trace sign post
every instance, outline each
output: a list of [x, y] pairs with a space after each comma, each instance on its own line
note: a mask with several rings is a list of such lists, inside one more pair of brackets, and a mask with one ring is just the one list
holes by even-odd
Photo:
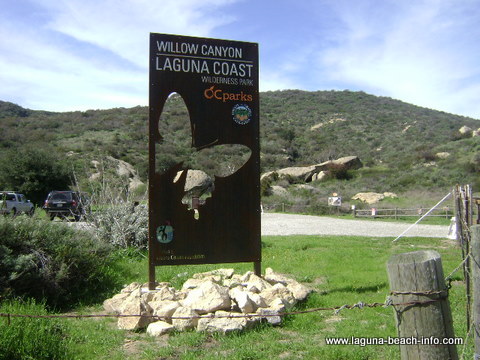
[[[252, 43], [151, 33], [150, 38], [149, 155], [149, 286], [152, 290], [155, 285], [155, 267], [163, 265], [198, 264], [242, 262], [255, 262], [255, 272], [260, 273], [261, 253], [260, 224], [259, 103], [258, 78], [258, 44]], [[237, 144], [248, 147], [251, 153], [250, 157], [244, 165], [231, 175], [224, 177], [215, 176], [215, 187], [211, 197], [198, 207], [199, 217], [195, 217], [195, 211], [182, 204], [187, 171], [183, 171], [179, 179], [174, 182], [178, 172], [185, 169], [181, 162], [162, 172], [155, 167], [158, 146], [168, 134], [160, 134], [159, 123], [165, 102], [172, 93], [177, 93], [182, 97], [190, 115], [190, 125], [193, 149], [198, 151], [220, 145]]]

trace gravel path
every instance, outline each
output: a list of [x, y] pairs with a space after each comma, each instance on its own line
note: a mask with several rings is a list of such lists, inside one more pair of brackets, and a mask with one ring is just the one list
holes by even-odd
[[[360, 220], [347, 220], [335, 218], [292, 214], [268, 213], [263, 213], [262, 218], [261, 231], [262, 235], [339, 235], [360, 236], [383, 237], [396, 237], [406, 230], [412, 224], [404, 223], [400, 223]], [[440, 225], [425, 225], [417, 224], [404, 235], [406, 237], [430, 237], [447, 238], [448, 231], [449, 227]]]

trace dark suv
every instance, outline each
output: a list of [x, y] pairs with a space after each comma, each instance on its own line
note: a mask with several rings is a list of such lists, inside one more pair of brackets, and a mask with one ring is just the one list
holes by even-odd
[[85, 193], [73, 191], [51, 191], [48, 195], [43, 207], [43, 208], [52, 220], [57, 216], [63, 218], [74, 217], [75, 221], [78, 221], [90, 211], [90, 201], [88, 197]]

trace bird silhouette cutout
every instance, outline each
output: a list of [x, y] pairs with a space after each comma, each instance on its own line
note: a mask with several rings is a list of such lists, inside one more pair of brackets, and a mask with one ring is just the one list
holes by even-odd
[[[161, 174], [181, 164], [181, 170], [196, 170], [204, 172], [206, 181], [211, 183], [193, 190], [187, 180], [185, 185], [183, 202], [188, 202], [191, 196], [208, 198], [213, 195], [215, 177], [228, 177], [244, 166], [251, 156], [250, 148], [241, 144], [218, 144], [214, 141], [206, 146], [194, 147], [193, 132], [188, 109], [182, 97], [178, 93], [173, 93], [168, 98], [163, 108], [158, 125], [160, 136], [160, 141], [156, 146], [156, 173]], [[177, 176], [174, 182], [181, 177]]]

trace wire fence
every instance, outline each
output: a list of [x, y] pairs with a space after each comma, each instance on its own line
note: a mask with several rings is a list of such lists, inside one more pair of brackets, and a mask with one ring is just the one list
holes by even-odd
[[[333, 311], [334, 315], [338, 315], [341, 311], [348, 310], [371, 308], [384, 308], [393, 307], [396, 313], [410, 307], [421, 306], [427, 306], [442, 301], [447, 301], [452, 282], [457, 272], [464, 269], [465, 264], [472, 255], [468, 254], [456, 268], [444, 279], [445, 283], [445, 289], [437, 291], [428, 290], [424, 291], [390, 291], [383, 303], [378, 302], [368, 303], [360, 301], [354, 304], [345, 304], [337, 306], [318, 307], [301, 310], [266, 313], [251, 313], [243, 314], [239, 313], [219, 314], [212, 314], [193, 316], [163, 316], [143, 314], [58, 314], [40, 315], [5, 313], [0, 313], [0, 318], [6, 318], [8, 325], [11, 325], [12, 320], [16, 318], [47, 319], [78, 319], [101, 318], [115, 318], [119, 319], [128, 317], [149, 318], [155, 321], [189, 320], [206, 318], [210, 319], [231, 318], [243, 318], [249, 320], [257, 318], [264, 319], [276, 317], [284, 317], [328, 311]], [[465, 359], [468, 340], [472, 333], [472, 326], [469, 324], [467, 328], [467, 333], [463, 341], [463, 349], [460, 359]], [[417, 300], [401, 302], [395, 302], [395, 296], [411, 295], [423, 297], [423, 300]]]
[[[328, 307], [321, 307], [295, 311], [266, 314], [249, 313], [247, 314], [231, 313], [227, 315], [218, 315], [214, 314], [193, 316], [163, 316], [139, 314], [69, 314], [47, 315], [34, 315], [6, 313], [0, 313], [0, 317], [7, 318], [9, 325], [12, 318], [58, 319], [71, 319], [94, 318], [121, 318], [136, 317], [149, 318], [157, 320], [187, 320], [207, 318], [211, 319], [226, 318], [246, 318], [248, 319], [258, 317], [262, 318], [269, 317], [281, 317], [311, 313], [323, 311], [332, 311], [336, 314], [345, 309], [357, 309], [381, 307], [385, 308], [391, 306], [408, 306], [427, 305], [445, 299], [444, 296], [434, 299], [419, 301], [413, 301], [394, 304], [391, 297], [388, 295], [386, 300], [383, 304], [378, 302], [370, 303], [359, 302], [355, 304], [345, 304], [340, 306]], [[430, 291], [411, 293], [410, 294], [429, 296], [434, 294]], [[406, 293], [398, 292], [391, 292], [391, 295], [401, 295]]]

